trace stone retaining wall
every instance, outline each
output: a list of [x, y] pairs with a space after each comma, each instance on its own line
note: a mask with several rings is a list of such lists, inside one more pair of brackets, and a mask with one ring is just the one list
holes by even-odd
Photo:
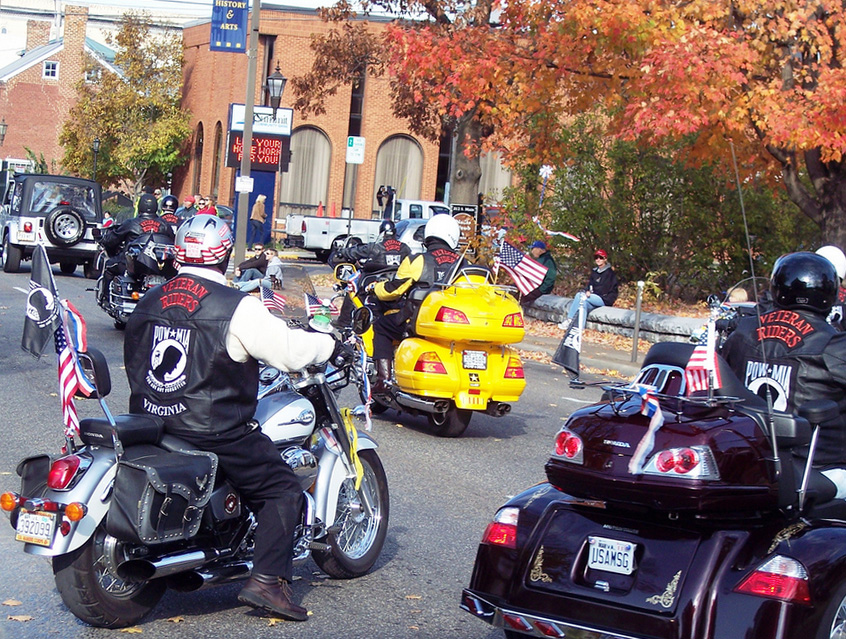
[[[692, 332], [705, 324], [706, 320], [699, 318], [679, 317], [641, 312], [639, 338], [652, 342], [665, 342], [670, 341], [687, 342]], [[636, 312], [632, 310], [606, 306], [593, 310], [588, 317], [587, 328], [631, 337], [634, 331]], [[551, 322], [561, 322], [567, 318], [567, 311], [574, 298], [550, 295], [542, 295], [524, 310], [527, 316]]]

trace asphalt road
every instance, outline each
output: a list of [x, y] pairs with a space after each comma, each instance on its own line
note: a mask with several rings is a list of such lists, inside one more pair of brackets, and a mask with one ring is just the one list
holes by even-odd
[[[370, 574], [356, 580], [330, 580], [310, 561], [295, 567], [294, 595], [313, 613], [307, 623], [278, 622], [237, 603], [238, 584], [187, 593], [168, 592], [153, 613], [136, 628], [143, 636], [157, 639], [278, 637], [432, 639], [492, 639], [503, 635], [458, 608], [460, 591], [469, 581], [478, 542], [491, 516], [508, 497], [544, 478], [543, 467], [559, 425], [573, 410], [600, 397], [597, 389], [570, 391], [563, 376], [548, 366], [526, 361], [527, 390], [505, 419], [475, 414], [466, 433], [459, 439], [440, 439], [427, 433], [425, 420], [389, 411], [374, 420], [373, 432], [388, 476], [391, 501], [389, 532], [381, 558]], [[20, 350], [29, 262], [19, 274], [0, 273], [0, 490], [18, 489], [15, 465], [30, 453], [57, 452], [62, 443], [61, 413], [57, 394], [56, 365], [51, 343], [45, 356], [39, 361]], [[0, 637], [72, 639], [109, 636], [116, 632], [91, 628], [76, 620], [63, 606], [54, 585], [49, 560], [24, 554], [5, 518], [0, 518]], [[60, 274], [54, 271], [60, 295], [72, 301], [88, 321], [89, 341], [107, 354], [114, 388], [108, 402], [113, 414], [127, 409], [128, 389], [122, 364], [123, 335], [94, 303], [93, 281]], [[81, 416], [100, 415], [96, 402], [76, 402]]]

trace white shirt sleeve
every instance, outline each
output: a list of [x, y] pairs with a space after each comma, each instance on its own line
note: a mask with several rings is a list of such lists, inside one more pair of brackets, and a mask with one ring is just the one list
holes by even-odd
[[293, 371], [328, 360], [334, 350], [335, 340], [329, 335], [301, 330], [290, 329], [283, 320], [271, 314], [258, 298], [253, 296], [246, 296], [238, 305], [231, 320], [227, 344], [227, 352], [234, 361], [243, 362], [252, 357], [284, 371]]

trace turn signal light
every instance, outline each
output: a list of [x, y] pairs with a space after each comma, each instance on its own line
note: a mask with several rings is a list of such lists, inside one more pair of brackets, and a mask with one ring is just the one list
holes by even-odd
[[493, 521], [487, 526], [482, 539], [482, 543], [512, 548], [516, 548], [517, 528], [519, 516], [519, 509], [515, 507], [507, 507], [499, 510], [495, 516]]
[[47, 480], [47, 486], [52, 489], [59, 490], [67, 488], [80, 466], [80, 458], [75, 455], [69, 455], [53, 461]]
[[808, 583], [808, 575], [803, 565], [795, 559], [777, 555], [761, 565], [749, 575], [736, 587], [734, 591], [795, 603], [810, 605], [811, 601]]
[[80, 521], [87, 513], [87, 507], [83, 504], [77, 502], [73, 502], [65, 506], [64, 513], [65, 517], [72, 522]]
[[505, 371], [504, 376], [505, 379], [525, 379], [524, 371], [521, 360], [517, 357], [512, 357], [509, 357], [508, 365]]
[[440, 307], [434, 320], [439, 322], [461, 324], [468, 324], [470, 323], [465, 313], [459, 310], [446, 307]]
[[441, 360], [435, 352], [427, 352], [420, 355], [416, 363], [415, 364], [414, 371], [423, 373], [442, 374], [448, 374]]
[[522, 313], [514, 313], [506, 316], [503, 321], [502, 326], [505, 327], [524, 328], [524, 319]]
[[23, 503], [23, 499], [20, 496], [13, 492], [4, 492], [0, 497], [0, 508], [5, 511], [10, 512]]

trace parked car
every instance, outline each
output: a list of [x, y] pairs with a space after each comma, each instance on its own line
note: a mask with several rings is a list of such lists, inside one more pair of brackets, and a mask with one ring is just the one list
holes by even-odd
[[422, 219], [409, 219], [397, 222], [396, 227], [396, 237], [410, 248], [413, 254], [423, 253], [425, 249], [423, 244], [425, 227], [428, 220]]
[[6, 192], [0, 217], [2, 228], [2, 264], [4, 272], [18, 272], [22, 260], [31, 259], [36, 246], [44, 245], [50, 263], [59, 263], [62, 273], [71, 275], [81, 263], [87, 278], [96, 279], [99, 275], [96, 262], [99, 249], [92, 230], [100, 227], [103, 217], [100, 185], [94, 181], [66, 176], [39, 174], [16, 174], [13, 179], [14, 184]]

